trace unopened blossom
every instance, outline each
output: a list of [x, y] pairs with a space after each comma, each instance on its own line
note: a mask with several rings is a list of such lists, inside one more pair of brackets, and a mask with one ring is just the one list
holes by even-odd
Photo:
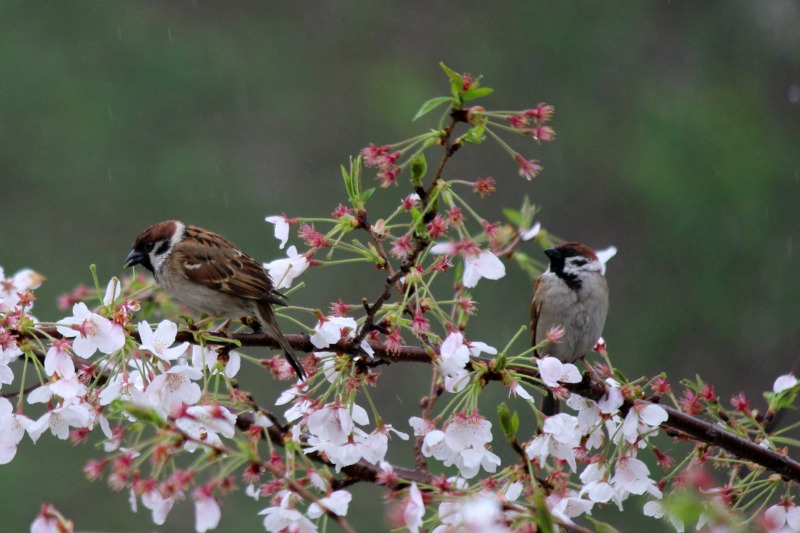
[[274, 235], [276, 239], [280, 241], [279, 249], [283, 249], [287, 242], [289, 237], [290, 224], [288, 218], [284, 215], [280, 216], [271, 216], [265, 217], [265, 221], [274, 225]]
[[315, 327], [315, 333], [311, 335], [310, 340], [315, 347], [319, 349], [323, 349], [338, 342], [343, 338], [348, 338], [354, 335], [357, 328], [357, 323], [354, 318], [348, 317], [335, 316], [331, 317], [325, 317], [319, 320]]
[[425, 513], [425, 506], [421, 492], [415, 482], [412, 482], [403, 504], [403, 520], [410, 533], [418, 533], [423, 523], [423, 517]]
[[171, 361], [176, 359], [182, 355], [189, 347], [189, 343], [185, 342], [178, 346], [171, 348], [170, 347], [175, 341], [179, 329], [175, 323], [168, 320], [163, 320], [154, 332], [151, 327], [147, 322], [143, 321], [138, 324], [138, 329], [142, 343], [139, 347], [140, 350], [146, 350], [161, 359], [167, 361]]
[[290, 246], [287, 251], [287, 258], [277, 259], [264, 264], [264, 268], [268, 270], [270, 277], [275, 282], [275, 289], [286, 289], [290, 288], [293, 280], [307, 270], [310, 265], [308, 257], [298, 254], [297, 250], [295, 246]]
[[663, 408], [655, 404], [650, 404], [644, 405], [638, 402], [629, 411], [622, 426], [622, 432], [629, 444], [635, 444], [641, 437], [640, 447], [644, 446], [646, 442], [646, 437], [668, 419], [668, 414]]
[[195, 531], [198, 533], [204, 533], [218, 526], [221, 516], [221, 509], [219, 503], [207, 487], [201, 487], [193, 492], [194, 505], [195, 509]]
[[271, 533], [277, 533], [287, 531], [294, 533], [313, 533], [317, 532], [317, 528], [306, 516], [295, 509], [289, 507], [290, 503], [291, 493], [287, 491], [282, 497], [279, 506], [275, 506], [269, 507], [258, 513], [264, 516], [263, 524], [266, 530]]
[[73, 316], [60, 320], [57, 325], [57, 331], [66, 338], [74, 338], [72, 347], [75, 354], [83, 358], [89, 358], [98, 350], [106, 354], [110, 354], [125, 346], [125, 334], [122, 327], [97, 314], [90, 311], [84, 303], [80, 302], [73, 305]]
[[346, 516], [349, 504], [352, 499], [351, 493], [345, 490], [338, 490], [322, 498], [317, 502], [313, 502], [309, 507], [307, 511], [307, 516], [312, 519], [318, 518], [327, 512], [323, 508], [328, 510], [339, 516]]
[[773, 385], [773, 392], [778, 393], [793, 388], [798, 382], [797, 378], [792, 374], [786, 374], [778, 377], [775, 381]]
[[568, 363], [563, 363], [558, 359], [554, 357], [549, 357], [545, 356], [536, 360], [539, 371], [540, 377], [545, 384], [551, 388], [559, 388], [561, 383], [579, 383], [582, 379], [580, 372], [575, 365]]
[[105, 294], [103, 299], [103, 303], [107, 306], [113, 306], [114, 301], [120, 296], [121, 292], [121, 284], [118, 278], [112, 277], [107, 286]]
[[226, 438], [232, 438], [235, 432], [236, 417], [226, 408], [216, 404], [210, 405], [197, 405], [186, 408], [185, 415], [176, 420], [177, 427], [194, 439], [186, 442], [185, 449], [191, 452], [198, 448], [201, 443], [214, 447], [223, 444], [218, 434]]

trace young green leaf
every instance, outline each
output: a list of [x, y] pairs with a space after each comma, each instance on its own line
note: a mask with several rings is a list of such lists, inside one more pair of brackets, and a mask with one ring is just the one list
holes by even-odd
[[424, 102], [412, 120], [415, 121], [443, 104], [448, 103], [454, 103], [453, 97], [447, 96], [438, 96], [430, 99]]

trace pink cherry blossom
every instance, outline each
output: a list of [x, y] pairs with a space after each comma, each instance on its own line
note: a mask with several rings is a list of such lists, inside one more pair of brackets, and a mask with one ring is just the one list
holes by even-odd
[[178, 346], [171, 348], [170, 347], [175, 341], [178, 331], [178, 327], [175, 323], [168, 320], [163, 320], [154, 332], [149, 324], [143, 321], [138, 324], [138, 329], [142, 343], [139, 347], [140, 350], [146, 350], [161, 359], [167, 361], [171, 361], [176, 359], [182, 355], [189, 347], [189, 343], [185, 342]]

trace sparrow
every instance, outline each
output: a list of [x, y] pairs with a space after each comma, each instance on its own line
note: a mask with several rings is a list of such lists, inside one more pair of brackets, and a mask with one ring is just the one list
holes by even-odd
[[[603, 265], [593, 250], [579, 242], [567, 242], [544, 251], [550, 260], [549, 267], [534, 283], [531, 310], [532, 345], [536, 345], [546, 340], [550, 329], [561, 325], [565, 331], [559, 341], [550, 343], [535, 352], [536, 357], [548, 355], [570, 363], [583, 356], [593, 348], [601, 336], [607, 315], [609, 303], [609, 289], [603, 273]], [[560, 405], [549, 389], [542, 406], [542, 413], [548, 416], [558, 413]]]
[[300, 379], [305, 379], [305, 373], [288, 342], [279, 329], [273, 310], [274, 305], [285, 305], [284, 296], [274, 290], [274, 284], [264, 267], [220, 235], [200, 227], [186, 224], [175, 220], [169, 220], [152, 225], [137, 237], [125, 262], [125, 267], [141, 265], [151, 272], [159, 286], [188, 306], [220, 318], [255, 317], [257, 324], [268, 331], [277, 339], [287, 359]]

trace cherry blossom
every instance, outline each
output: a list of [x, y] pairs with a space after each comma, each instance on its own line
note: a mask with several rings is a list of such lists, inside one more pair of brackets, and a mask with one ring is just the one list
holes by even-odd
[[768, 525], [767, 529], [770, 533], [781, 531], [791, 531], [793, 532], [800, 531], [800, 507], [794, 505], [786, 501], [784, 501], [779, 504], [774, 505], [766, 509], [764, 515], [767, 520]]
[[90, 357], [98, 350], [106, 354], [110, 354], [125, 346], [125, 333], [121, 326], [112, 322], [89, 310], [82, 301], [73, 305], [73, 316], [65, 318], [58, 322], [57, 329], [60, 334], [68, 338], [74, 338], [72, 347], [75, 354], [85, 359]]
[[50, 504], [43, 504], [39, 513], [30, 526], [30, 533], [71, 533], [75, 530], [72, 521], [67, 519]]
[[579, 495], [573, 491], [568, 491], [562, 494], [557, 493], [553, 493], [548, 496], [546, 500], [552, 514], [560, 520], [569, 524], [573, 524], [572, 518], [585, 514], [590, 514], [593, 506], [593, 502], [587, 500], [581, 499]]
[[186, 442], [185, 449], [191, 452], [197, 449], [201, 442], [209, 446], [221, 446], [222, 442], [218, 435], [228, 438], [232, 438], [235, 432], [236, 417], [227, 409], [218, 405], [199, 405], [186, 408], [185, 415], [176, 420], [176, 426], [194, 439]]
[[287, 251], [287, 258], [277, 259], [263, 265], [268, 271], [271, 278], [275, 283], [275, 289], [285, 289], [290, 288], [293, 280], [307, 270], [310, 265], [309, 259], [304, 255], [299, 255], [295, 246], [290, 246]]
[[45, 373], [49, 376], [57, 375], [63, 378], [68, 378], [75, 375], [75, 366], [73, 361], [69, 352], [69, 343], [62, 341], [56, 341], [48, 350], [45, 357], [44, 364]]
[[483, 493], [478, 496], [440, 504], [438, 511], [442, 524], [433, 529], [432, 533], [444, 533], [455, 531], [490, 533], [503, 533], [511, 531], [503, 525], [502, 503], [491, 493]]
[[465, 266], [462, 279], [463, 285], [467, 288], [474, 288], [482, 277], [491, 280], [497, 280], [505, 276], [506, 271], [505, 266], [496, 255], [489, 251], [482, 251], [476, 255], [468, 254], [465, 259]]
[[234, 351], [227, 352], [227, 360], [223, 362], [220, 358], [218, 352], [209, 346], [202, 347], [194, 344], [191, 348], [191, 357], [192, 365], [201, 371], [205, 366], [211, 374], [220, 372], [224, 373], [226, 377], [231, 378], [235, 377], [241, 366], [241, 356], [238, 352]]
[[425, 506], [421, 492], [415, 482], [412, 482], [404, 501], [403, 510], [403, 520], [410, 533], [418, 533], [423, 523], [423, 517], [425, 513]]
[[290, 503], [291, 493], [286, 492], [281, 499], [279, 506], [272, 506], [263, 510], [258, 514], [265, 516], [263, 523], [266, 530], [272, 533], [287, 531], [294, 533], [315, 533], [318, 529], [307, 517], [295, 509], [289, 507]]
[[520, 229], [519, 232], [520, 238], [524, 241], [528, 241], [532, 239], [538, 235], [541, 230], [541, 223], [537, 223], [526, 229]]
[[633, 444], [637, 442], [640, 438], [639, 447], [643, 447], [646, 442], [646, 437], [668, 419], [668, 414], [662, 407], [652, 404], [644, 405], [638, 402], [629, 411], [622, 425], [622, 432], [628, 443]]
[[142, 343], [139, 347], [140, 350], [147, 350], [157, 357], [163, 360], [168, 361], [174, 360], [181, 356], [189, 347], [189, 343], [185, 342], [178, 346], [169, 348], [175, 341], [178, 331], [178, 327], [175, 323], [168, 320], [163, 320], [154, 332], [149, 324], [143, 321], [138, 324], [138, 329]]
[[175, 502], [175, 496], [164, 497], [158, 489], [153, 489], [142, 493], [141, 497], [143, 505], [152, 512], [152, 520], [157, 525], [163, 525]]
[[288, 219], [285, 215], [280, 216], [269, 216], [265, 218], [266, 222], [274, 224], [274, 237], [280, 241], [279, 249], [283, 249], [288, 241], [290, 226]]
[[798, 383], [798, 379], [792, 374], [786, 374], [778, 377], [775, 381], [773, 385], [773, 392], [778, 393], [792, 388]]
[[0, 465], [9, 463], [15, 457], [18, 445], [24, 436], [26, 427], [31, 423], [30, 419], [22, 415], [15, 414], [11, 403], [7, 398], [0, 397]]
[[451, 392], [457, 392], [466, 386], [467, 380], [465, 379], [468, 373], [465, 369], [470, 357], [470, 349], [465, 343], [463, 335], [459, 332], [451, 332], [441, 344], [439, 357], [435, 363], [440, 372], [451, 381], [446, 383], [447, 390]]
[[114, 373], [107, 384], [100, 392], [98, 396], [100, 405], [108, 405], [114, 400], [119, 399], [126, 402], [130, 402], [140, 407], [154, 407], [144, 392], [144, 383], [138, 369], [133, 371], [120, 373]]
[[159, 407], [163, 414], [168, 414], [172, 412], [183, 404], [191, 405], [197, 402], [201, 396], [201, 390], [198, 384], [191, 382], [202, 377], [202, 372], [188, 365], [175, 365], [165, 372], [155, 376], [145, 391], [148, 399], [152, 404]]
[[49, 428], [52, 434], [62, 440], [68, 439], [69, 433], [69, 427], [83, 428], [87, 428], [91, 422], [92, 418], [90, 412], [83, 404], [71, 403], [50, 410], [35, 421], [31, 422], [26, 429], [29, 435], [34, 442]]
[[[3, 267], [0, 267], [0, 313], [10, 313], [16, 308], [19, 301], [19, 294], [29, 290], [37, 289], [46, 278], [31, 269], [24, 269], [17, 272], [10, 278], [5, 278]], [[30, 309], [31, 305], [27, 307]]]
[[645, 464], [640, 460], [633, 457], [622, 457], [617, 462], [615, 466], [615, 473], [610, 483], [618, 490], [624, 491], [620, 499], [625, 499], [628, 493], [640, 495], [646, 492], [657, 498], [661, 498], [662, 494], [653, 480], [649, 478], [650, 471]]
[[319, 349], [324, 349], [344, 338], [352, 336], [355, 332], [357, 328], [357, 322], [352, 317], [345, 317], [333, 316], [320, 319], [315, 327], [315, 333], [311, 335], [310, 340], [315, 347]]
[[568, 363], [563, 363], [558, 359], [554, 357], [546, 357], [538, 358], [536, 361], [542, 381], [550, 388], [559, 388], [561, 383], [579, 383], [582, 378], [580, 372], [574, 364]]
[[120, 280], [113, 276], [107, 285], [106, 291], [104, 295], [103, 302], [107, 306], [112, 306], [114, 302], [119, 296], [121, 293], [121, 285]]
[[218, 526], [221, 516], [221, 509], [219, 503], [208, 488], [201, 487], [193, 492], [194, 505], [195, 509], [195, 531], [198, 533], [204, 533], [209, 530], [214, 529]]
[[307, 516], [312, 519], [318, 518], [325, 513], [324, 508], [334, 513], [339, 516], [345, 516], [348, 511], [348, 506], [352, 499], [352, 494], [345, 490], [340, 490], [331, 493], [331, 494], [322, 498], [317, 502], [312, 503], [307, 510]]
[[565, 413], [560, 413], [546, 419], [542, 428], [542, 433], [532, 440], [526, 448], [526, 454], [531, 459], [538, 459], [542, 465], [549, 456], [566, 461], [574, 473], [577, 467], [574, 451], [574, 448], [579, 447], [581, 443], [582, 434], [577, 418]]
[[602, 266], [601, 271], [605, 276], [607, 262], [611, 260], [617, 253], [617, 249], [614, 245], [609, 247], [595, 252]]

